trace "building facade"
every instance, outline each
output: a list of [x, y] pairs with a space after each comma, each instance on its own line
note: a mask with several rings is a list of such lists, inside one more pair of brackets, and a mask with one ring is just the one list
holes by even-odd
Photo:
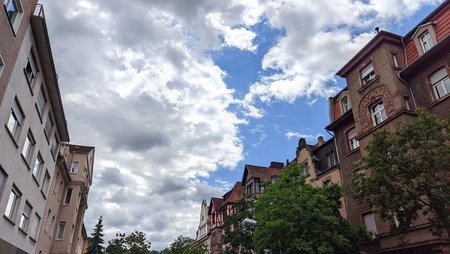
[[208, 245], [209, 243], [208, 238], [209, 240], [210, 226], [210, 221], [208, 215], [208, 208], [209, 208], [206, 200], [204, 198], [202, 201], [200, 212], [199, 224], [197, 229], [195, 241], [192, 244], [193, 247], [201, 246], [202, 245], [206, 246], [207, 249], [210, 249]]
[[[73, 209], [77, 215], [70, 218], [73, 228], [75, 238], [67, 252], [53, 252], [57, 253], [81, 253], [78, 237], [81, 233], [82, 221], [86, 207], [87, 190], [92, 180], [93, 147], [88, 156], [92, 160], [85, 164], [90, 173], [88, 180], [84, 181], [82, 171], [78, 176], [62, 170], [62, 164], [71, 162], [73, 157], [63, 157], [67, 150], [73, 150], [74, 145], [68, 145], [69, 135], [60, 93], [58, 81], [48, 36], [43, 7], [34, 0], [5, 0], [0, 15], [0, 142], [0, 211], [3, 215], [0, 219], [0, 254], [27, 253], [51, 253], [49, 242], [43, 238], [43, 231], [50, 232], [47, 222], [48, 210], [51, 206], [50, 218], [58, 219], [63, 209]], [[54, 193], [54, 187], [62, 179], [66, 189], [72, 188], [73, 200], [79, 200], [80, 204], [76, 203], [67, 207], [56, 208], [57, 203], [64, 199], [68, 192]], [[81, 154], [80, 161], [87, 156], [81, 151], [77, 151], [73, 154]]]
[[[345, 65], [336, 73], [347, 80], [347, 87], [337, 95], [330, 99], [330, 112], [331, 124], [325, 128], [334, 132], [339, 155], [343, 182], [344, 185], [350, 185], [353, 174], [365, 174], [370, 172], [364, 172], [358, 168], [357, 163], [361, 158], [367, 154], [365, 147], [372, 139], [373, 134], [381, 130], [394, 131], [399, 124], [409, 122], [416, 118], [415, 110], [419, 107], [424, 107], [439, 116], [445, 117], [449, 115], [450, 103], [449, 97], [450, 87], [450, 82], [448, 78], [450, 53], [449, 49], [450, 31], [450, 2], [446, 1], [434, 11], [405, 36], [401, 36], [387, 32], [381, 31]], [[399, 238], [390, 234], [390, 225], [382, 221], [374, 210], [367, 205], [357, 203], [352, 198], [347, 196], [348, 218], [351, 224], [364, 226], [375, 235], [372, 245], [365, 251], [369, 253], [446, 253], [450, 251], [449, 236], [444, 233], [443, 237], [434, 236], [430, 233], [428, 220], [423, 216], [414, 221], [411, 229], [405, 234], [406, 244], [401, 244]]]

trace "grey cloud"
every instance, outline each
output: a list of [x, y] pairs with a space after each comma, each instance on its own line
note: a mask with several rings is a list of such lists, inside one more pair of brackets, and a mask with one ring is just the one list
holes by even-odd
[[100, 182], [104, 185], [111, 185], [124, 186], [125, 184], [124, 176], [121, 174], [120, 169], [113, 167], [109, 167], [104, 169], [100, 172], [102, 172], [99, 177]]

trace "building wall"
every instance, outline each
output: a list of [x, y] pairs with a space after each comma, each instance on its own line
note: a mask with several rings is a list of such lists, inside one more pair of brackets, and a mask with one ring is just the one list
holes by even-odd
[[[3, 216], [0, 220], [0, 238], [30, 253], [34, 252], [38, 236], [31, 232], [29, 227], [24, 233], [18, 229], [19, 219], [27, 201], [32, 207], [29, 224], [36, 220], [35, 213], [41, 218], [41, 224], [47, 199], [48, 191], [42, 189], [45, 176], [50, 176], [54, 175], [56, 158], [51, 152], [51, 146], [43, 130], [47, 120], [46, 116], [52, 109], [50, 103], [46, 103], [42, 118], [38, 113], [35, 106], [40, 87], [47, 82], [41, 72], [37, 73], [35, 82], [29, 86], [24, 74], [24, 69], [31, 49], [36, 47], [31, 27], [25, 25], [18, 30], [24, 29], [23, 40], [8, 82], [3, 94], [3, 98], [0, 108], [0, 138], [2, 145], [0, 149], [0, 165], [8, 176], [0, 196], [0, 212], [4, 214], [11, 190], [15, 185], [21, 193], [20, 201], [12, 221]], [[14, 139], [6, 126], [11, 113], [11, 109], [16, 97], [25, 117], [21, 125], [20, 132]], [[21, 154], [29, 131], [31, 132], [36, 143], [27, 162]], [[33, 177], [32, 170], [38, 154], [42, 157], [44, 165], [39, 175]], [[31, 12], [34, 7], [33, 1], [23, 1], [26, 13]], [[41, 69], [40, 55], [35, 51], [36, 62], [37, 68]], [[29, 21], [29, 16], [24, 13], [22, 22]], [[52, 133], [60, 132], [55, 124], [52, 129]], [[4, 71], [1, 76], [6, 75], [9, 71]], [[10, 62], [15, 57], [8, 56]]]

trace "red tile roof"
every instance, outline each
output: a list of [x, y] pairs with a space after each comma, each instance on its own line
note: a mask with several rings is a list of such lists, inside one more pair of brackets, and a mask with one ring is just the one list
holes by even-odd
[[243, 197], [244, 193], [244, 187], [240, 181], [236, 182], [232, 189], [223, 196], [223, 200], [224, 200], [221, 206], [222, 207], [223, 207], [230, 203], [235, 203], [241, 199]]
[[210, 203], [208, 211], [209, 215], [210, 214], [213, 208], [216, 212], [217, 211], [219, 210], [221, 205], [223, 202], [223, 198], [218, 198], [212, 197]]
[[247, 179], [253, 178], [257, 178], [261, 180], [259, 181], [264, 181], [269, 179], [275, 175], [279, 174], [283, 172], [283, 169], [275, 168], [265, 167], [250, 165], [246, 164], [244, 168], [244, 173], [242, 182], [246, 183]]

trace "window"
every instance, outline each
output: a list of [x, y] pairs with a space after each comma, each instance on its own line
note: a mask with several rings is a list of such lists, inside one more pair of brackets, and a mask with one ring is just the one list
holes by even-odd
[[375, 74], [374, 69], [372, 63], [369, 63], [368, 65], [361, 70], [361, 75], [362, 85], [366, 85], [367, 84], [372, 80], [375, 78]]
[[334, 166], [336, 163], [336, 159], [334, 151], [329, 152], [331, 153], [326, 154], [327, 162], [327, 166], [330, 167]]
[[310, 174], [309, 169], [310, 171], [309, 167], [308, 162], [304, 162], [303, 165], [304, 163], [304, 167], [301, 173], [302, 176], [308, 177]]
[[72, 173], [76, 174], [78, 172], [79, 166], [79, 162], [77, 161], [73, 161], [71, 165], [71, 168], [70, 173]]
[[44, 89], [44, 84], [42, 83], [37, 99], [36, 107], [39, 115], [42, 119], [43, 115], [43, 113], [45, 105], [47, 102], [47, 100]]
[[424, 53], [430, 49], [433, 45], [433, 43], [431, 35], [428, 31], [425, 31], [419, 38], [422, 49]]
[[9, 196], [8, 202], [6, 207], [4, 215], [8, 218], [13, 221], [14, 220], [14, 216], [16, 212], [18, 206], [20, 202], [21, 193], [20, 192], [14, 185]]
[[348, 133], [347, 135], [349, 143], [350, 149], [352, 151], [359, 147], [359, 141], [356, 139], [357, 133], [355, 128], [352, 128]]
[[6, 172], [0, 167], [0, 200], [1, 202], [1, 198], [3, 191], [4, 186], [6, 182], [7, 176]]
[[57, 156], [59, 142], [56, 136], [56, 134], [54, 134], [51, 143], [51, 150], [52, 154], [56, 160], [56, 154]]
[[27, 229], [31, 213], [32, 209], [31, 205], [27, 202], [26, 201], [24, 209], [19, 222], [19, 229], [20, 229], [25, 232]]
[[2, 57], [1, 56], [0, 54], [0, 76], [1, 76], [4, 66], [4, 62]]
[[11, 112], [7, 125], [7, 127], [10, 133], [14, 139], [15, 140], [17, 139], [20, 132], [21, 127], [24, 117], [23, 113], [16, 97], [11, 108]]
[[38, 151], [38, 155], [37, 157], [33, 168], [33, 172], [32, 172], [34, 177], [38, 180], [40, 176], [41, 170], [42, 172], [43, 165], [44, 163], [40, 153]]
[[4, 0], [4, 8], [6, 9], [8, 18], [10, 23], [14, 30], [15, 28], [16, 30], [18, 24], [19, 16], [22, 11], [21, 7], [20, 2], [19, 0]]
[[73, 190], [73, 188], [67, 188], [66, 192], [65, 201], [64, 199], [64, 204], [70, 204], [71, 199]]
[[50, 138], [51, 132], [53, 128], [54, 124], [52, 117], [50, 113], [48, 113], [48, 115], [46, 123], [44, 128], [44, 132], [46, 136], [47, 140], [51, 139]]
[[374, 235], [377, 234], [377, 230], [375, 221], [375, 217], [373, 212], [368, 212], [370, 213], [363, 214], [363, 222], [365, 226], [366, 230], [374, 234]]
[[448, 94], [450, 91], [450, 82], [446, 68], [442, 68], [440, 69], [430, 76], [430, 81], [433, 87], [434, 92], [437, 99], [441, 98]]
[[48, 172], [49, 171], [46, 171], [44, 179], [43, 178], [42, 188], [41, 190], [44, 195], [47, 196], [48, 191], [50, 182], [50, 176]]
[[27, 59], [27, 63], [24, 69], [25, 76], [30, 87], [30, 89], [32, 89], [38, 70], [37, 68], [33, 50], [31, 49], [30, 53]]
[[391, 53], [391, 57], [392, 63], [394, 67], [398, 68], [399, 66], [397, 58], [397, 55], [393, 53]]
[[30, 231], [29, 231], [31, 239], [36, 239], [38, 231], [39, 225], [41, 218], [36, 212], [30, 223]]
[[31, 131], [29, 131], [25, 140], [25, 142], [22, 151], [22, 155], [26, 161], [28, 163], [29, 163], [36, 143], [32, 134]]
[[253, 190], [253, 184], [249, 184], [247, 187], [247, 195], [251, 195], [253, 193], [252, 188]]
[[387, 116], [384, 108], [383, 101], [379, 101], [371, 107], [371, 111], [373, 123], [374, 127], [375, 126], [381, 123], [387, 119]]
[[62, 240], [64, 236], [65, 227], [66, 223], [65, 221], [60, 221], [58, 227], [57, 236], [57, 240]]
[[341, 102], [342, 112], [343, 113], [347, 112], [350, 108], [348, 100], [348, 99], [347, 95], [346, 97], [342, 98]]

